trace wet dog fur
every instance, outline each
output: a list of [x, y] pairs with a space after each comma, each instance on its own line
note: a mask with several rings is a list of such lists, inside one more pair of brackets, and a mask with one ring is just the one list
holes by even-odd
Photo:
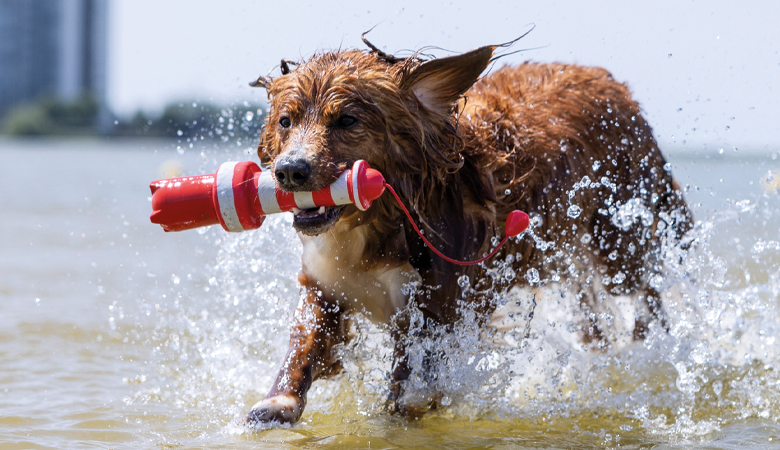
[[[527, 63], [513, 67], [506, 66], [484, 76], [499, 46], [488, 46], [455, 56], [427, 60], [418, 55], [400, 59], [382, 52], [366, 41], [371, 50], [341, 50], [317, 54], [297, 65], [283, 60], [279, 77], [260, 77], [253, 85], [267, 88], [270, 109], [257, 151], [263, 164], [273, 171], [278, 185], [286, 191], [313, 191], [328, 186], [359, 158], [379, 170], [397, 191], [432, 243], [447, 255], [460, 260], [473, 260], [490, 250], [493, 236], [503, 236], [506, 215], [515, 208], [528, 212], [535, 221], [535, 234], [565, 252], [565, 257], [551, 260], [528, 238], [510, 240], [496, 258], [515, 255], [514, 268], [523, 275], [530, 267], [538, 270], [542, 281], [556, 275], [576, 291], [583, 310], [582, 340], [602, 348], [607, 341], [591, 310], [601, 278], [621, 280], [607, 288], [613, 294], [634, 294], [643, 299], [648, 309], [637, 316], [634, 336], [641, 340], [650, 322], [664, 323], [659, 294], [647, 282], [660, 268], [655, 256], [660, 233], [681, 235], [690, 227], [690, 213], [630, 90], [603, 69], [573, 65]], [[307, 391], [315, 380], [339, 369], [332, 348], [346, 340], [345, 314], [359, 310], [375, 321], [392, 325], [395, 346], [389, 407], [392, 412], [415, 415], [426, 408], [402, 402], [404, 380], [411, 374], [405, 356], [408, 302], [413, 302], [425, 316], [428, 327], [455, 323], [463, 295], [457, 281], [463, 274], [483, 289], [491, 285], [481, 266], [458, 267], [436, 256], [421, 242], [390, 195], [383, 195], [364, 213], [352, 205], [300, 212], [292, 222], [304, 245], [300, 278], [302, 294], [291, 329], [289, 349], [271, 391], [248, 413], [247, 422], [297, 422], [305, 408]], [[611, 218], [615, 210], [633, 201], [652, 216], [624, 227]], [[474, 291], [466, 296], [488, 317], [494, 305]], [[410, 283], [434, 288], [419, 290], [410, 298], [401, 289]], [[569, 194], [587, 175], [591, 184]], [[581, 209], [576, 218], [566, 213], [573, 203]], [[528, 284], [521, 275], [511, 283]]]

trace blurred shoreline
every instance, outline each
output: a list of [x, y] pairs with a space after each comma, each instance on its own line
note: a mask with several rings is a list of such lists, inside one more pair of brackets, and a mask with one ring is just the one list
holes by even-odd
[[31, 151], [52, 150], [72, 151], [74, 147], [85, 150], [105, 152], [135, 150], [146, 150], [158, 152], [162, 149], [169, 148], [174, 151], [179, 139], [168, 137], [142, 137], [120, 136], [9, 136], [0, 135], [0, 151], [7, 150], [18, 150], [22, 149]]
[[139, 109], [132, 117], [120, 117], [100, 107], [91, 94], [87, 93], [72, 101], [64, 101], [48, 97], [41, 97], [35, 101], [16, 105], [4, 115], [0, 114], [0, 136], [17, 138], [38, 137], [127, 137], [131, 138], [162, 137], [198, 139], [213, 138], [222, 140], [256, 135], [262, 127], [267, 108], [264, 104], [247, 102], [224, 104], [188, 100], [169, 103], [160, 114], [149, 114]]

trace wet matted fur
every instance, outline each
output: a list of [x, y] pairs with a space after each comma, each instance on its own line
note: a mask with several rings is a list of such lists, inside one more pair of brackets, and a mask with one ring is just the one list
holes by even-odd
[[[345, 50], [320, 53], [297, 65], [283, 60], [281, 77], [260, 77], [253, 85], [267, 88], [270, 108], [258, 150], [262, 163], [273, 171], [280, 187], [288, 191], [312, 191], [328, 186], [357, 159], [365, 159], [396, 189], [433, 244], [454, 259], [473, 260], [490, 250], [493, 236], [503, 236], [506, 214], [518, 208], [534, 217], [535, 234], [565, 252], [565, 258], [549, 260], [530, 238], [510, 240], [496, 258], [515, 255], [514, 266], [521, 274], [534, 267], [543, 279], [560, 276], [577, 291], [586, 317], [602, 277], [618, 281], [607, 288], [613, 294], [637, 293], [649, 308], [637, 317], [635, 337], [641, 339], [650, 320], [663, 321], [659, 295], [647, 282], [660, 268], [655, 254], [659, 234], [681, 236], [690, 227], [690, 213], [644, 118], [626, 86], [602, 69], [572, 65], [527, 63], [514, 67], [504, 67], [480, 78], [494, 59], [495, 46], [487, 46], [457, 56], [426, 60], [418, 55], [399, 59], [371, 47], [371, 51]], [[390, 401], [391, 410], [404, 414], [421, 412], [401, 402], [404, 380], [409, 376], [403, 340], [409, 322], [400, 312], [411, 300], [424, 314], [428, 324], [452, 325], [458, 318], [458, 301], [464, 299], [457, 278], [467, 274], [473, 285], [489, 283], [481, 266], [460, 267], [442, 260], [423, 244], [390, 196], [385, 194], [365, 213], [352, 206], [298, 212], [293, 220], [304, 244], [301, 276], [303, 295], [292, 326], [290, 347], [271, 391], [247, 416], [248, 422], [296, 422], [301, 416], [311, 382], [339, 367], [331, 349], [345, 339], [344, 313], [361, 310], [378, 322], [391, 323], [396, 344]], [[583, 341], [605, 343], [597, 321], [583, 324]], [[401, 289], [410, 283], [429, 287], [410, 297]], [[466, 299], [478, 303], [485, 314], [494, 306], [475, 295]], [[616, 210], [630, 207], [628, 222], [615, 221]], [[511, 282], [525, 285], [523, 276]], [[580, 212], [567, 214], [573, 204]]]

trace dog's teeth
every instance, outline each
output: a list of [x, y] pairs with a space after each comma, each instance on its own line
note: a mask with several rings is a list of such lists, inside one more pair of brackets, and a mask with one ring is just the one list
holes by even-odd
[[299, 208], [293, 207], [292, 210], [295, 215], [297, 215], [302, 211]]
[[325, 206], [321, 206], [319, 209], [319, 214], [324, 214], [326, 209]]

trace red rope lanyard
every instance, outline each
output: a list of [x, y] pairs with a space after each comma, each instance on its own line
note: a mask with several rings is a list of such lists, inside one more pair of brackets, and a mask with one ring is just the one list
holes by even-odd
[[460, 261], [450, 258], [443, 254], [432, 245], [422, 233], [417, 226], [395, 190], [386, 181], [384, 185], [393, 195], [404, 212], [417, 233], [433, 252], [434, 252], [439, 256], [449, 262], [460, 265], [473, 265], [481, 263], [495, 255], [498, 250], [503, 246], [510, 236], [508, 235], [504, 237], [497, 247], [486, 256], [480, 259], [473, 261]]

